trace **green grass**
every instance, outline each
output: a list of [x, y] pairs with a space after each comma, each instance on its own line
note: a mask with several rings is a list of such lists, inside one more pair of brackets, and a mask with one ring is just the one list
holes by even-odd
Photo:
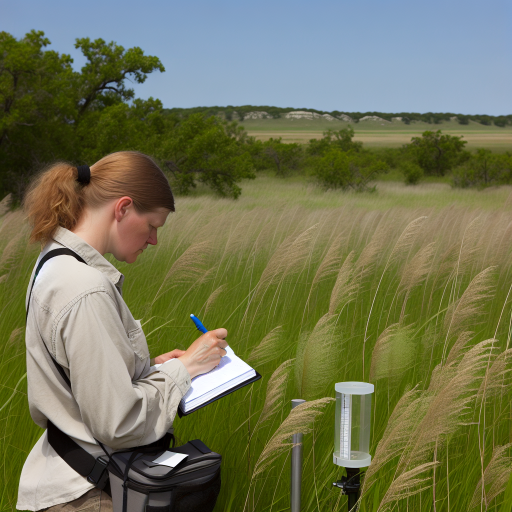
[[416, 122], [406, 125], [402, 122], [383, 123], [371, 121], [366, 121], [358, 123], [345, 123], [341, 121], [327, 121], [323, 119], [308, 120], [304, 119], [294, 120], [281, 118], [279, 119], [248, 120], [241, 123], [250, 135], [262, 140], [266, 140], [271, 137], [282, 137], [284, 141], [306, 143], [309, 139], [321, 137], [324, 130], [331, 129], [338, 130], [351, 126], [355, 131], [354, 140], [362, 141], [366, 147], [378, 148], [383, 147], [399, 147], [403, 144], [409, 143], [412, 137], [421, 135], [426, 130], [436, 131], [441, 129], [443, 133], [459, 136], [463, 135], [468, 142], [467, 149], [474, 149], [480, 147], [485, 147], [497, 152], [503, 152], [512, 150], [512, 127], [485, 126], [472, 121], [467, 125], [461, 125], [456, 121], [445, 122], [438, 124], [430, 124], [422, 122]]
[[[197, 335], [187, 316], [195, 312], [209, 328], [227, 327], [229, 344], [245, 360], [271, 330], [281, 326], [280, 335], [252, 363], [264, 379], [174, 423], [179, 442], [198, 437], [223, 456], [223, 485], [216, 511], [280, 511], [289, 509], [289, 453], [285, 449], [270, 466], [253, 477], [259, 457], [289, 413], [291, 398], [304, 398], [309, 402], [334, 395], [334, 383], [349, 380], [372, 381], [376, 388], [371, 450], [378, 469], [367, 482], [360, 510], [468, 510], [484, 470], [487, 510], [509, 510], [512, 503], [508, 451], [489, 466], [494, 448], [512, 442], [509, 358], [491, 365], [510, 346], [511, 298], [512, 204], [509, 187], [483, 191], [453, 190], [447, 184], [433, 183], [412, 187], [393, 182], [381, 182], [373, 194], [324, 192], [302, 178], [278, 179], [263, 175], [244, 185], [240, 200], [218, 199], [199, 187], [191, 197], [177, 197], [177, 209], [159, 235], [159, 244], [145, 252], [134, 265], [115, 263], [126, 276], [124, 296], [136, 319], [142, 318], [152, 356], [189, 345]], [[0, 510], [14, 510], [20, 472], [25, 458], [42, 431], [29, 418], [26, 393], [25, 368], [23, 329], [25, 289], [39, 248], [26, 246], [27, 230], [19, 213], [0, 217], [0, 342], [3, 349], [0, 361]], [[328, 403], [312, 423], [304, 416], [301, 428], [313, 428], [304, 438], [303, 511], [346, 510], [346, 499], [331, 485], [343, 472], [332, 464], [334, 404]], [[275, 409], [266, 422], [257, 426], [271, 374], [290, 358], [287, 381], [277, 391]], [[188, 258], [187, 267], [200, 269], [194, 278], [175, 267], [170, 279], [163, 280], [175, 262], [193, 245], [204, 242], [200, 256]], [[416, 385], [415, 396], [397, 423], [391, 416], [399, 400]], [[455, 355], [456, 339], [467, 330], [474, 335]], [[477, 344], [495, 336], [492, 350]], [[414, 477], [414, 469], [436, 461], [422, 472]], [[398, 323], [388, 338], [381, 336], [387, 328]], [[476, 283], [473, 278], [492, 266]], [[163, 295], [153, 301], [163, 282]], [[499, 465], [498, 478], [490, 469]]]

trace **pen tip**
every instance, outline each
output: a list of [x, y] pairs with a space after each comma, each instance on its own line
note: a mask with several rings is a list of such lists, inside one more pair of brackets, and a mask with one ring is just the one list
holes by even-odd
[[192, 318], [194, 318], [194, 315], [192, 314], [189, 316]]

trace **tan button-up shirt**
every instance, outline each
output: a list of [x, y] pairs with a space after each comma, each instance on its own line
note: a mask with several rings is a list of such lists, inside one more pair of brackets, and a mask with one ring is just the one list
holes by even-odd
[[[45, 428], [49, 419], [95, 457], [104, 454], [94, 438], [115, 450], [148, 444], [164, 436], [172, 425], [180, 400], [190, 387], [190, 377], [182, 362], [175, 358], [163, 364], [154, 372], [150, 370], [148, 346], [140, 322], [134, 319], [121, 295], [124, 276], [97, 251], [73, 233], [59, 227], [52, 240], [43, 249], [40, 258], [53, 249], [66, 247], [74, 251], [86, 261], [87, 266], [71, 256], [58, 256], [45, 263], [36, 279], [31, 298], [26, 330], [28, 398], [31, 417], [38, 426]], [[94, 486], [62, 460], [48, 443], [46, 430], [32, 449], [23, 467], [19, 488], [17, 509], [34, 511], [76, 499]], [[43, 342], [71, 380], [71, 391], [53, 364]]]

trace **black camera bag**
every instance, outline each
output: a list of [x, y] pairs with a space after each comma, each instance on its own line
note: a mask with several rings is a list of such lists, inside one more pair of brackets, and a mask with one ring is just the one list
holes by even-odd
[[114, 512], [211, 512], [215, 505], [221, 484], [221, 455], [213, 452], [200, 440], [193, 440], [181, 446], [172, 448], [172, 452], [185, 454], [189, 456], [173, 468], [152, 462], [166, 450], [155, 450], [154, 446], [141, 447], [129, 450], [121, 450], [100, 458], [107, 466]]

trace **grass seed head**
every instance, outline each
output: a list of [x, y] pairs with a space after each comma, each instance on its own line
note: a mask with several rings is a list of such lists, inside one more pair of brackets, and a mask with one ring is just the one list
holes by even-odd
[[262, 365], [267, 363], [279, 357], [283, 350], [283, 330], [282, 326], [277, 326], [269, 332], [253, 350], [247, 360], [253, 364]]
[[322, 413], [324, 409], [334, 398], [322, 398], [317, 400], [303, 403], [291, 410], [288, 416], [277, 429], [263, 449], [255, 465], [252, 477], [253, 480], [261, 473], [271, 466], [276, 459], [283, 453], [290, 449], [294, 445], [289, 441], [292, 435], [298, 433], [307, 434], [312, 431], [314, 420]]
[[498, 495], [505, 491], [508, 482], [512, 471], [512, 457], [507, 455], [512, 447], [512, 442], [503, 446], [495, 446], [493, 452], [491, 459], [485, 469], [483, 477], [479, 481], [476, 487], [470, 503], [470, 509], [481, 507], [482, 503], [487, 511], [487, 508]]
[[284, 401], [290, 370], [294, 359], [290, 359], [281, 364], [272, 374], [267, 385], [267, 391], [263, 407], [257, 423], [254, 428], [253, 433], [275, 414], [282, 406]]

